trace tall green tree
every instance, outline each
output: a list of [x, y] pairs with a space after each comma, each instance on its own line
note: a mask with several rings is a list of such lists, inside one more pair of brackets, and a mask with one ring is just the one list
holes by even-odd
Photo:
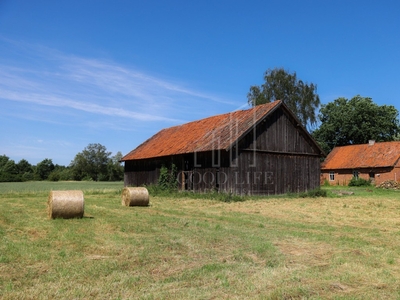
[[38, 178], [42, 180], [47, 180], [49, 175], [54, 169], [55, 167], [51, 159], [45, 158], [47, 159], [45, 159], [37, 164], [35, 169], [35, 173]]
[[362, 144], [366, 143], [370, 140], [374, 140], [378, 142], [395, 140], [396, 136], [400, 134], [400, 128], [397, 109], [393, 106], [384, 105], [380, 106], [373, 102], [371, 98], [358, 95], [349, 100], [345, 98], [339, 98], [327, 104], [321, 106], [319, 117], [321, 124], [312, 134], [314, 138], [318, 141], [323, 149], [328, 153], [336, 146], [340, 146], [352, 144]]
[[0, 158], [0, 170], [3, 168], [5, 164], [9, 161], [9, 157], [5, 155], [1, 155]]
[[8, 159], [10, 158], [5, 155], [1, 155], [3, 156], [0, 156], [0, 181], [7, 182], [17, 181], [21, 181], [18, 175], [18, 169], [16, 164], [14, 160]]
[[106, 147], [98, 143], [94, 144], [90, 144], [81, 152], [76, 155], [70, 166], [72, 169], [74, 175], [74, 179], [78, 180], [89, 179], [96, 181], [103, 180], [107, 180], [107, 168], [109, 160], [111, 153], [107, 151]]
[[303, 126], [307, 127], [308, 125], [313, 126], [317, 123], [317, 118], [316, 111], [319, 107], [320, 101], [317, 91], [317, 85], [312, 83], [308, 84], [298, 79], [296, 72], [290, 73], [282, 68], [277, 68], [273, 69], [268, 69], [264, 74], [264, 83], [259, 86], [251, 86], [247, 96], [249, 104], [253, 106], [272, 102], [276, 100], [280, 100], [284, 102], [298, 118], [301, 122]]
[[19, 173], [21, 174], [28, 173], [33, 173], [33, 169], [31, 164], [26, 160], [25, 159], [21, 159], [17, 164], [17, 168]]
[[27, 160], [23, 159], [22, 159], [17, 163], [17, 167], [19, 174], [19, 176], [23, 182], [24, 181], [33, 180], [34, 178], [34, 171], [33, 167]]
[[0, 181], [17, 182], [21, 181], [34, 180], [34, 173], [32, 165], [26, 160], [22, 159], [16, 164], [14, 160], [10, 160], [6, 155], [0, 156]]

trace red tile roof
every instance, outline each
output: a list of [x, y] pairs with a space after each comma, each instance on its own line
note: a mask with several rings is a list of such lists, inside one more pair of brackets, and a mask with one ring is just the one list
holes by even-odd
[[372, 145], [368, 144], [354, 145], [335, 147], [329, 154], [326, 159], [321, 165], [321, 170], [346, 169], [351, 169], [375, 167], [391, 167], [396, 165], [400, 157], [400, 141], [395, 141], [391, 142], [385, 142], [375, 143]]
[[267, 104], [257, 106], [251, 109], [238, 111], [214, 116], [181, 125], [168, 128], [162, 130], [140, 145], [122, 158], [121, 161], [150, 158], [180, 154], [191, 153], [205, 151], [227, 149], [244, 135], [256, 124], [273, 111], [283, 102], [275, 101]]

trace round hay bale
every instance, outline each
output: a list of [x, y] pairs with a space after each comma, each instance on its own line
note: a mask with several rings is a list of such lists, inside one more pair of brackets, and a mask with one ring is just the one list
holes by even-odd
[[71, 218], [82, 218], [84, 214], [84, 196], [82, 191], [78, 190], [67, 190], [65, 191], [51, 191], [48, 198], [48, 212], [49, 218], [55, 219], [56, 218], [62, 218], [66, 219]]
[[122, 205], [125, 206], [148, 206], [149, 204], [149, 194], [147, 189], [143, 187], [125, 187], [122, 192]]

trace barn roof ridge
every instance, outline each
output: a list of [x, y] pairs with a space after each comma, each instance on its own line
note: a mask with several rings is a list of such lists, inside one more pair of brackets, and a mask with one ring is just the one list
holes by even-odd
[[377, 142], [374, 140], [370, 140], [374, 142], [371, 144], [367, 143], [359, 144], [352, 144], [337, 146], [335, 146], [335, 148], [346, 147], [351, 147], [368, 146], [373, 147], [374, 145], [381, 144], [392, 144], [399, 143], [400, 145], [400, 141], [385, 141]]
[[[161, 129], [160, 131], [163, 130], [169, 129], [175, 127], [179, 127], [189, 125], [193, 123], [199, 122], [202, 121], [207, 121], [207, 120], [233, 114], [238, 113], [249, 111], [257, 107], [251, 107], [247, 109], [243, 109], [235, 110], [230, 112], [222, 113], [210, 116], [205, 117], [203, 118], [190, 121], [181, 124], [175, 125]], [[281, 102], [281, 100], [277, 100], [273, 102]], [[268, 104], [273, 103], [271, 102], [269, 103], [265, 103]]]

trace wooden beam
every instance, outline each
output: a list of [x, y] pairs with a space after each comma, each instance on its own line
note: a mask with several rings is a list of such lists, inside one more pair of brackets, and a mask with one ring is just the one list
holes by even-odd
[[270, 154], [282, 155], [299, 156], [314, 156], [318, 157], [322, 156], [320, 154], [308, 153], [290, 152], [271, 151], [267, 150], [253, 149], [240, 149], [240, 151], [249, 152], [265, 153]]

